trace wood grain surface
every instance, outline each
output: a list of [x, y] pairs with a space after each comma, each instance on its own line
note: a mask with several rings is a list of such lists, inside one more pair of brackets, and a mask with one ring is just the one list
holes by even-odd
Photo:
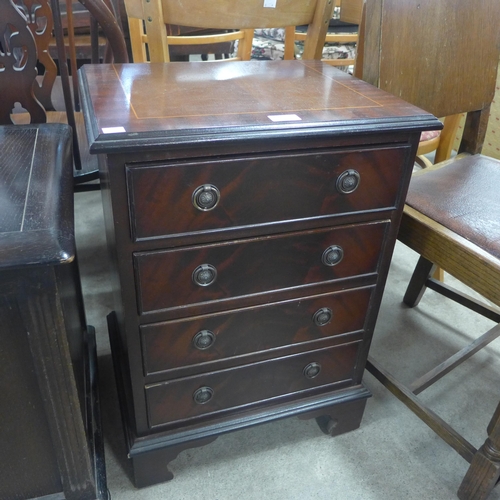
[[308, 129], [322, 129], [326, 132], [346, 133], [354, 127], [358, 130], [372, 130], [376, 122], [379, 131], [408, 127], [408, 122], [425, 129], [442, 127], [433, 116], [389, 94], [319, 61], [237, 61], [206, 65], [202, 63], [98, 65], [86, 66], [79, 71], [83, 89], [91, 151], [100, 152], [144, 148], [148, 143], [155, 147], [178, 142], [223, 140], [225, 132], [234, 138], [252, 133], [265, 137], [271, 134], [298, 134]]
[[[221, 230], [258, 224], [282, 222], [310, 218], [319, 218], [337, 214], [358, 213], [385, 209], [390, 210], [395, 207], [402, 166], [409, 149], [406, 145], [398, 148], [367, 149], [359, 151], [352, 150], [298, 153], [227, 159], [218, 161], [174, 162], [158, 166], [134, 164], [127, 168], [127, 179], [132, 230], [136, 239], [158, 238], [179, 234]], [[213, 210], [203, 211], [196, 208], [192, 200], [194, 191], [199, 187], [208, 184], [216, 187], [220, 193], [220, 200]], [[359, 185], [352, 193], [343, 193], [338, 186], [340, 175], [353, 170], [359, 174]]]
[[[385, 222], [364, 224], [293, 233], [285, 235], [241, 240], [163, 251], [137, 253], [134, 258], [137, 275], [138, 297], [141, 314], [163, 309], [181, 308], [178, 314], [184, 314], [188, 305], [211, 302], [217, 309], [228, 307], [231, 302], [236, 307], [238, 298], [267, 293], [283, 289], [302, 288], [323, 282], [329, 282], [377, 272], [382, 242], [389, 224]], [[192, 275], [195, 269], [202, 264], [211, 264], [217, 269], [218, 275], [214, 283], [208, 286], [200, 286], [194, 283]], [[343, 249], [343, 258], [337, 265], [331, 266], [322, 263], [323, 252], [332, 245], [339, 246]]]
[[[71, 143], [67, 140], [71, 133], [68, 125], [56, 124], [0, 126], [0, 184], [2, 188], [2, 195], [0, 199], [0, 268], [43, 264], [52, 264], [73, 260], [75, 253], [73, 236], [73, 200], [66, 188], [72, 184], [72, 168]], [[53, 191], [46, 191], [47, 177], [62, 176], [62, 182], [53, 184]]]

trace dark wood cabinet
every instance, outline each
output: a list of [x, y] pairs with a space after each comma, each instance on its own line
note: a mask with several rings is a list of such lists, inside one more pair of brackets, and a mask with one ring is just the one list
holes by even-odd
[[334, 435], [359, 427], [368, 393], [361, 382], [421, 131], [441, 127], [434, 117], [321, 62], [280, 61], [276, 62], [143, 64], [87, 66], [79, 73], [91, 151], [100, 156], [104, 206], [116, 298], [116, 310], [108, 317], [129, 455], [133, 461], [137, 487], [172, 478], [167, 465], [181, 450], [209, 442], [221, 433], [290, 416], [317, 419], [322, 431]]
[[93, 329], [86, 326], [74, 242], [72, 157], [70, 128], [65, 125], [0, 126], [0, 321], [2, 326], [0, 332], [0, 497], [6, 500], [41, 498], [48, 499], [87, 500], [107, 498], [103, 448], [97, 393], [95, 339]]

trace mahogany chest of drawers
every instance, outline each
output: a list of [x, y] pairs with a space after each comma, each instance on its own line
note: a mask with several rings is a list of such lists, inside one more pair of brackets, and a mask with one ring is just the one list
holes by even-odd
[[116, 309], [108, 318], [130, 457], [133, 461], [137, 487], [172, 478], [166, 465], [183, 449], [203, 444], [226, 432], [288, 416], [315, 417], [324, 432], [334, 435], [359, 427], [368, 392], [362, 385], [363, 372], [384, 286], [420, 133], [441, 126], [433, 116], [321, 62], [280, 61], [274, 62], [143, 64], [86, 66], [79, 74], [91, 151], [100, 155], [104, 207], [116, 295]]

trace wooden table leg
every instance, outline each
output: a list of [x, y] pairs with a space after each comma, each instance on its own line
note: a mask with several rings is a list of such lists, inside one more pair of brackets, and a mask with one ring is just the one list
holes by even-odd
[[499, 480], [500, 476], [500, 404], [499, 404], [492, 418], [488, 427], [488, 437], [483, 445], [476, 453], [458, 491], [458, 497], [462, 500], [481, 500], [486, 499]]

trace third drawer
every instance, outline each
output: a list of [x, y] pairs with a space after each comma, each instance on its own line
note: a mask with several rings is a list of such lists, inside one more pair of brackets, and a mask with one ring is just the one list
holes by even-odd
[[312, 346], [332, 337], [352, 332], [359, 332], [365, 328], [366, 314], [374, 286], [342, 291], [232, 311], [191, 318], [144, 325], [141, 328], [145, 375], [174, 370], [200, 370], [203, 365], [205, 371], [219, 362], [241, 362], [243, 357], [259, 353], [259, 360], [275, 355], [277, 349], [289, 346]]

